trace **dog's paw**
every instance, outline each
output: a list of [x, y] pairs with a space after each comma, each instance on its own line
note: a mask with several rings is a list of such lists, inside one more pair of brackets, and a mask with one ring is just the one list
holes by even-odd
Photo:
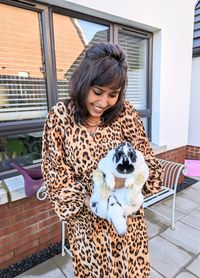
[[126, 188], [133, 188], [134, 186], [134, 178], [132, 177], [128, 178], [126, 178], [124, 185]]
[[135, 177], [135, 185], [143, 185], [145, 182], [145, 178], [143, 174], [144, 173], [138, 173]]
[[97, 169], [97, 171], [96, 169], [93, 173], [93, 180], [95, 184], [103, 185], [104, 183], [104, 177], [102, 171], [101, 171]]
[[111, 190], [113, 190], [115, 187], [115, 177], [112, 175], [106, 175], [105, 179], [106, 185], [106, 187], [110, 189]]

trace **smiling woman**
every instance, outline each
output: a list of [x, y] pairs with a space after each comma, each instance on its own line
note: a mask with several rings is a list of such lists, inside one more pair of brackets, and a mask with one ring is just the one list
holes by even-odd
[[[127, 141], [136, 149], [143, 153], [149, 168], [149, 179], [142, 189], [144, 195], [159, 191], [161, 184], [161, 167], [155, 159], [144, 130], [142, 122], [137, 113], [130, 103], [124, 100], [125, 90], [127, 83], [127, 65], [126, 56], [122, 48], [118, 44], [100, 43], [88, 49], [82, 62], [72, 76], [70, 84], [70, 99], [64, 103], [60, 102], [52, 108], [49, 112], [44, 129], [42, 167], [43, 175], [49, 198], [57, 214], [61, 220], [65, 220], [70, 248], [73, 258], [74, 273], [76, 277], [92, 277], [96, 278], [103, 277], [149, 277], [150, 270], [149, 266], [146, 227], [144, 220], [144, 209], [140, 208], [136, 216], [130, 215], [127, 220], [127, 233], [123, 236], [118, 235], [112, 223], [94, 214], [88, 206], [93, 188], [92, 176], [97, 167], [99, 161], [111, 150], [123, 141]], [[119, 181], [115, 181], [119, 187]]]

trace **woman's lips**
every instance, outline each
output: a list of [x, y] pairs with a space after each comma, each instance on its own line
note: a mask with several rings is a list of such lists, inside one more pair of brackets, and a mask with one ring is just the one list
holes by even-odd
[[105, 108], [99, 108], [98, 106], [94, 105], [93, 104], [93, 109], [95, 113], [102, 114], [105, 110]]

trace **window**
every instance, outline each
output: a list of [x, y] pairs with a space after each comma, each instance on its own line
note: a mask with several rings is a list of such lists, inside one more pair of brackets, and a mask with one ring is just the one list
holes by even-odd
[[0, 50], [0, 143], [0, 173], [11, 170], [10, 161], [15, 160], [24, 165], [31, 165], [39, 162], [41, 158], [41, 138], [44, 121], [48, 109], [57, 102], [68, 98], [68, 87], [70, 78], [73, 72], [82, 59], [87, 48], [98, 42], [112, 42], [119, 43], [124, 49], [127, 54], [129, 67], [128, 74], [128, 84], [126, 98], [135, 106], [143, 120], [147, 133], [150, 138], [151, 125], [151, 34], [112, 22], [49, 5], [33, 3], [19, 1], [5, 0], [4, 4], [0, 4], [0, 37], [1, 41]]
[[99, 24], [85, 20], [82, 20], [77, 18], [69, 17], [65, 15], [55, 13], [53, 14], [54, 34], [55, 45], [56, 65], [57, 82], [58, 94], [58, 100], [65, 100], [68, 96], [68, 84], [71, 76], [74, 71], [79, 64], [81, 60], [85, 53], [86, 49], [90, 46], [95, 43], [102, 42], [107, 42], [109, 37], [109, 26]]
[[195, 7], [195, 11], [194, 26], [193, 43], [193, 55], [194, 57], [199, 56], [200, 56], [200, 1], [198, 1]]
[[151, 34], [143, 32], [137, 32], [137, 33], [133, 30], [125, 28], [118, 28], [118, 43], [122, 46], [125, 51], [127, 55], [127, 59], [129, 67], [128, 70], [128, 84], [126, 92], [126, 98], [132, 103], [139, 113], [142, 118], [147, 134], [150, 138], [151, 112], [151, 108], [150, 110], [151, 102], [151, 92], [149, 84], [150, 74], [150, 61], [151, 57], [149, 54], [149, 50], [151, 42]]
[[0, 69], [0, 122], [15, 121], [19, 121], [27, 119], [38, 119], [46, 117], [47, 107], [46, 86], [44, 66], [40, 22], [40, 14], [37, 12], [20, 8], [2, 4], [0, 4], [0, 24], [1, 28], [0, 37], [1, 44]]

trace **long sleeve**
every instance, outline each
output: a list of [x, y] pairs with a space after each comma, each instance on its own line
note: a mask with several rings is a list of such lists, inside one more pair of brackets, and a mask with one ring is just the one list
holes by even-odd
[[143, 194], [146, 196], [151, 195], [149, 194], [155, 193], [161, 190], [162, 182], [162, 168], [159, 162], [155, 157], [147, 137], [145, 133], [145, 131], [143, 123], [140, 117], [136, 111], [129, 102], [125, 102], [125, 115], [123, 116], [122, 125], [123, 132], [124, 136], [124, 139], [130, 142], [134, 147], [142, 152], [148, 165], [149, 169], [149, 178], [147, 182], [145, 184], [143, 188]]
[[55, 211], [61, 220], [65, 220], [69, 217], [74, 217], [83, 206], [86, 194], [85, 189], [82, 184], [76, 181], [74, 172], [71, 168], [67, 163], [65, 148], [65, 141], [64, 122], [63, 111], [58, 109], [52, 108], [49, 113], [45, 123], [43, 135], [42, 158], [42, 170], [45, 183], [47, 190], [48, 196], [52, 204]]

